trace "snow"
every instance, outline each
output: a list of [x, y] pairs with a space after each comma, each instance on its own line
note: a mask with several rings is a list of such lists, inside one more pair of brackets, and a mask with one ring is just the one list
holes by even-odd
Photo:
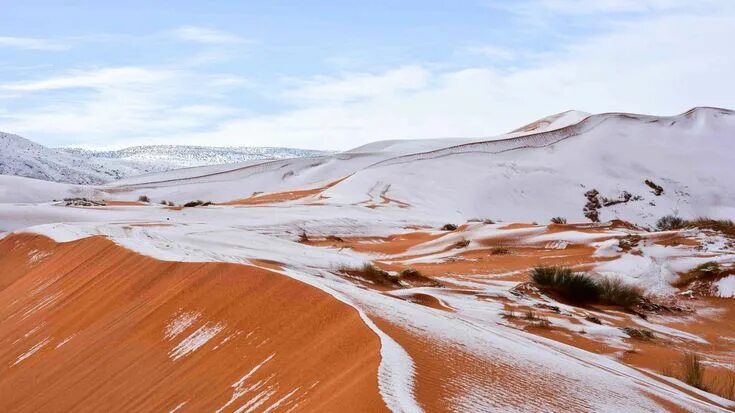
[[175, 361], [195, 351], [204, 345], [215, 336], [221, 332], [226, 327], [220, 323], [210, 323], [208, 322], [192, 333], [171, 350], [169, 356]]
[[[377, 185], [390, 188], [388, 197], [411, 204], [413, 210], [432, 211], [448, 220], [464, 220], [474, 217], [487, 217], [514, 222], [546, 222], [553, 216], [564, 216], [571, 222], [584, 222], [585, 192], [594, 188], [604, 197], [616, 199], [624, 190], [641, 199], [602, 208], [600, 213], [602, 221], [617, 218], [644, 225], [653, 225], [658, 217], [676, 212], [683, 217], [705, 216], [730, 218], [735, 216], [735, 190], [721, 178], [735, 175], [735, 166], [728, 155], [735, 152], [735, 139], [731, 139], [735, 124], [735, 115], [714, 113], [710, 110], [697, 110], [701, 122], [695, 122], [687, 116], [633, 119], [619, 114], [594, 115], [569, 128], [509, 140], [481, 142], [390, 159], [359, 171], [326, 192], [330, 202], [346, 204], [364, 201], [366, 192]], [[644, 183], [647, 178], [664, 187], [664, 194], [656, 197]]]
[[719, 296], [724, 297], [735, 297], [735, 275], [730, 275], [719, 280], [714, 284], [717, 288]]
[[252, 390], [255, 386], [250, 386], [246, 387], [244, 386], [247, 380], [255, 373], [264, 365], [270, 361], [275, 355], [275, 352], [267, 357], [262, 361], [254, 367], [231, 386], [233, 389], [233, 393], [230, 399], [223, 406], [218, 409], [215, 413], [219, 413], [226, 409], [226, 408], [230, 406], [241, 397], [248, 392]]
[[219, 147], [172, 145], [148, 145], [130, 147], [122, 149], [105, 151], [97, 151], [74, 148], [61, 148], [57, 150], [70, 154], [96, 160], [105, 160], [109, 159], [129, 161], [151, 166], [155, 165], [164, 170], [210, 165], [228, 164], [256, 160], [277, 159], [318, 156], [330, 153], [325, 151], [277, 147]]
[[[658, 218], [675, 212], [686, 218], [701, 216], [728, 218], [735, 216], [735, 190], [721, 178], [735, 175], [735, 166], [728, 155], [735, 152], [735, 139], [731, 139], [735, 124], [735, 115], [731, 112], [707, 108], [700, 108], [672, 118], [622, 114], [591, 115], [578, 123], [556, 128], [541, 128], [424, 152], [425, 141], [401, 141], [400, 149], [395, 142], [324, 156], [246, 163], [228, 166], [211, 166], [133, 178], [107, 187], [40, 187], [18, 190], [25, 182], [0, 184], [0, 202], [42, 202], [75, 191], [107, 199], [135, 200], [140, 195], [148, 195], [155, 203], [164, 200], [182, 203], [197, 199], [219, 202], [249, 197], [255, 193], [320, 187], [346, 177], [343, 181], [323, 192], [324, 198], [315, 197], [289, 203], [316, 202], [338, 206], [382, 202], [380, 195], [409, 204], [405, 214], [432, 215], [436, 221], [461, 222], [478, 217], [514, 222], [547, 222], [553, 216], [563, 216], [571, 222], [584, 222], [585, 192], [595, 188], [603, 198], [616, 199], [625, 191], [636, 197], [628, 202], [604, 207], [599, 211], [602, 221], [618, 218], [645, 226], [652, 226]], [[664, 187], [664, 193], [657, 197], [644, 182], [647, 178]], [[440, 140], [433, 143], [440, 148], [449, 142]]]
[[263, 148], [247, 147], [221, 148], [217, 147], [165, 145], [132, 147], [113, 151], [94, 151], [71, 148], [47, 148], [17, 135], [0, 132], [0, 175], [15, 175], [51, 181], [79, 184], [100, 184], [125, 177], [186, 167], [240, 162], [257, 159], [276, 159], [323, 155], [329, 152], [302, 149], [261, 147]]
[[185, 312], [177, 315], [166, 327], [164, 333], [165, 338], [169, 340], [175, 338], [185, 330], [191, 326], [197, 320], [201, 317], [201, 313], [195, 312]]
[[[378, 386], [389, 409], [396, 411], [422, 411], [414, 395], [415, 364], [408, 352], [373, 322], [377, 317], [425, 338], [508, 368], [531, 373], [519, 383], [473, 382], [466, 378], [469, 396], [456, 401], [458, 410], [492, 409], [492, 402], [517, 395], [524, 387], [553, 379], [568, 400], [586, 402], [593, 411], [664, 410], [642, 393], [649, 393], [699, 412], [715, 409], [609, 357], [591, 353], [508, 326], [500, 317], [501, 305], [444, 289], [407, 289], [396, 295], [420, 292], [434, 297], [455, 311], [439, 311], [357, 286], [329, 272], [339, 266], [358, 266], [371, 259], [399, 260], [412, 255], [430, 254], [415, 260], [438, 260], [457, 252], [436, 253], [463, 238], [479, 241], [520, 238], [559, 248], [569, 242], [594, 245], [598, 255], [615, 259], [597, 264], [597, 273], [620, 276], [653, 292], [667, 293], [678, 272], [706, 258], [711, 251], [695, 251], [688, 247], [664, 247], [643, 239], [637, 248], [642, 254], [618, 254], [616, 240], [603, 238], [628, 235], [627, 231], [601, 231], [600, 235], [571, 230], [545, 234], [545, 226], [501, 230], [502, 225], [473, 224], [394, 256], [358, 253], [348, 249], [314, 247], [295, 242], [301, 230], [310, 235], [382, 236], [410, 231], [417, 225], [435, 229], [446, 223], [462, 223], [473, 217], [499, 218], [507, 222], [547, 222], [551, 216], [565, 216], [570, 222], [583, 221], [584, 193], [593, 187], [610, 199], [626, 191], [642, 199], [601, 209], [602, 220], [618, 217], [646, 225], [676, 209], [684, 217], [715, 214], [735, 215], [735, 191], [722, 177], [735, 175], [730, 154], [735, 152], [735, 116], [728, 112], [702, 108], [670, 119], [617, 114], [594, 115], [574, 124], [582, 115], [572, 113], [540, 121], [514, 133], [516, 137], [476, 142], [436, 150], [449, 142], [385, 142], [343, 153], [315, 157], [198, 168], [139, 177], [105, 187], [62, 186], [64, 192], [95, 191], [119, 199], [133, 199], [142, 194], [178, 202], [196, 199], [223, 201], [246, 197], [255, 192], [318, 188], [345, 177], [318, 197], [254, 207], [205, 207], [174, 211], [157, 206], [90, 208], [69, 208], [46, 204], [0, 204], [0, 229], [44, 234], [62, 243], [99, 234], [126, 248], [164, 261], [252, 263], [265, 259], [285, 264], [278, 273], [316, 287], [355, 309], [363, 321], [381, 340]], [[227, 338], [224, 324], [206, 320], [169, 352], [174, 360], [185, 357], [214, 339], [222, 344]], [[266, 404], [277, 391], [267, 380], [245, 383], [268, 358], [233, 385], [233, 398], [222, 408], [229, 407], [248, 391], [254, 394], [239, 410], [251, 410]], [[181, 311], [165, 326], [164, 337], [170, 341], [180, 337], [204, 318], [197, 312]], [[479, 277], [450, 281], [454, 284], [471, 286], [491, 295], [509, 298], [513, 283], [488, 281]], [[623, 335], [615, 328], [553, 321], [564, 328], [587, 328], [589, 335], [618, 343]], [[678, 340], [699, 341], [700, 337], [645, 323], [646, 327]], [[46, 186], [5, 194], [6, 202], [14, 202], [13, 197], [43, 198]], [[647, 178], [665, 187], [665, 193], [656, 197], [643, 182]], [[735, 290], [735, 281], [723, 278], [720, 292]], [[381, 195], [410, 205], [384, 204]], [[365, 208], [371, 201], [381, 208]]]

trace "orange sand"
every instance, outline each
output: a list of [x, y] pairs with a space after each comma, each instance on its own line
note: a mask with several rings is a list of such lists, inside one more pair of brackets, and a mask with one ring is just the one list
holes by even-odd
[[[322, 291], [261, 268], [221, 263], [179, 263], [158, 261], [124, 249], [103, 238], [95, 237], [59, 245], [42, 236], [14, 235], [0, 241], [0, 343], [0, 411], [26, 412], [105, 411], [170, 411], [184, 402], [181, 411], [213, 411], [227, 404], [235, 393], [234, 384], [270, 355], [274, 356], [242, 383], [241, 388], [261, 385], [235, 398], [223, 411], [234, 411], [266, 390], [272, 392], [260, 407], [262, 411], [282, 398], [281, 411], [297, 405], [297, 410], [328, 412], [387, 410], [378, 392], [379, 338], [365, 326], [356, 311]], [[205, 324], [210, 327], [220, 326], [222, 330], [199, 348], [175, 361], [170, 358], [175, 347]], [[197, 321], [174, 338], [166, 339], [165, 331], [178, 314], [201, 313]], [[18, 361], [33, 345], [47, 343], [24, 360]]]

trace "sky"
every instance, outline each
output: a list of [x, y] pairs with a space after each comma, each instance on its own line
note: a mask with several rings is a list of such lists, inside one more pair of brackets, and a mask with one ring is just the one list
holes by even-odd
[[735, 107], [735, 0], [394, 0], [330, 1], [310, 0], [126, 1], [0, 0], [0, 132], [15, 133], [50, 147], [73, 146], [104, 150], [144, 144], [188, 144], [222, 146], [279, 146], [340, 150], [377, 140], [452, 137], [486, 137], [506, 132], [545, 116], [571, 109], [594, 113], [618, 111], [674, 116], [695, 106]]

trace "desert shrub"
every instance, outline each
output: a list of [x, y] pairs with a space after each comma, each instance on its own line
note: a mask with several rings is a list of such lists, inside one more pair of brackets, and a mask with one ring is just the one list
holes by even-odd
[[168, 200], [167, 205], [171, 207], [175, 206], [174, 202], [170, 201], [169, 202]]
[[457, 230], [458, 226], [454, 224], [444, 224], [446, 225], [442, 226], [441, 230], [448, 231], [453, 231]]
[[654, 182], [648, 179], [647, 178], [644, 182], [646, 185], [650, 187], [653, 191], [652, 191], [656, 196], [660, 196], [664, 191], [663, 187], [654, 183]]
[[299, 235], [299, 239], [298, 242], [303, 243], [307, 243], [310, 241], [310, 237], [309, 239], [308, 235], [305, 230], [302, 230]]
[[704, 390], [704, 367], [701, 360], [701, 356], [695, 353], [688, 352], [684, 354], [681, 361], [682, 373], [682, 380], [686, 383], [694, 387]]
[[598, 284], [590, 277], [583, 273], [577, 273], [568, 268], [562, 267], [552, 267], [540, 266], [534, 268], [531, 272], [531, 277], [534, 283], [538, 285], [555, 291], [563, 297], [571, 301], [580, 302], [594, 302], [598, 300], [600, 293]]
[[667, 215], [659, 219], [656, 224], [656, 228], [660, 231], [664, 231], [681, 229], [686, 226], [687, 221], [682, 218], [675, 216], [671, 215]]
[[647, 341], [652, 340], [654, 336], [653, 332], [649, 330], [641, 328], [624, 327], [620, 329], [630, 337], [635, 339]]
[[693, 220], [687, 221], [685, 222], [685, 226], [688, 227], [704, 229], [709, 229], [714, 231], [718, 231], [728, 235], [735, 236], [735, 223], [731, 220], [719, 220], [708, 218], [704, 218], [700, 217]]
[[415, 286], [418, 285], [424, 286], [441, 287], [442, 284], [424, 275], [419, 271], [413, 268], [406, 268], [399, 273], [399, 278], [401, 281], [405, 281]]
[[527, 322], [528, 321], [534, 325], [540, 327], [546, 327], [550, 326], [550, 322], [547, 317], [538, 315], [537, 313], [532, 310], [525, 311], [524, 318]]
[[677, 287], [683, 287], [696, 280], [707, 279], [711, 279], [723, 272], [723, 270], [717, 262], [710, 261], [698, 265], [686, 273], [682, 274], [674, 285]]
[[160, 204], [165, 206], [167, 205], [167, 201], [166, 200], [162, 200], [160, 203]]
[[214, 204], [210, 201], [207, 201], [198, 200], [194, 201], [190, 201], [184, 204], [184, 207], [190, 207], [205, 206], [209, 206]]
[[406, 268], [399, 273], [400, 278], [410, 278], [423, 277], [423, 275], [417, 270], [413, 268]]
[[501, 312], [501, 317], [507, 319], [514, 319], [518, 318], [517, 314], [512, 310], [509, 310]]
[[527, 310], [524, 315], [524, 319], [525, 319], [529, 321], [534, 321], [539, 319], [538, 315], [532, 310]]
[[453, 247], [456, 249], [460, 249], [465, 248], [470, 244], [470, 240], [464, 239], [461, 240], [455, 243]]
[[709, 261], [711, 262], [706, 262], [697, 266], [692, 271], [707, 273], [717, 273], [721, 272], [721, 268], [719, 264], [716, 262]]
[[150, 202], [150, 198], [146, 195], [141, 195], [138, 197], [138, 201], [141, 202], [149, 203]]
[[621, 250], [626, 252], [638, 246], [642, 239], [639, 235], [628, 235], [624, 237], [619, 239], [618, 240], [618, 246]]
[[712, 374], [712, 371], [705, 368], [701, 358], [697, 353], [687, 352], [682, 354], [681, 358], [674, 366], [670, 365], [662, 369], [662, 373], [667, 376], [674, 377], [696, 388], [719, 395], [720, 396], [731, 400], [735, 400], [735, 370], [727, 370], [720, 375]]
[[616, 277], [604, 277], [597, 282], [601, 301], [609, 304], [618, 305], [627, 308], [631, 307], [638, 303], [642, 297], [642, 290], [638, 287], [627, 284], [621, 279]]
[[[531, 277], [534, 283], [540, 286], [550, 286], [554, 285], [557, 272], [563, 269], [559, 267], [555, 267], [539, 266], [534, 268], [531, 272]], [[570, 272], [572, 271], [564, 268], [563, 270], [567, 270]]]
[[558, 224], [567, 224], [567, 219], [562, 217], [554, 217], [551, 219], [551, 223]]
[[368, 263], [361, 267], [361, 272], [374, 278], [382, 277], [383, 278], [389, 277], [392, 278], [389, 273], [372, 264]]
[[711, 383], [711, 387], [712, 391], [716, 391], [721, 396], [731, 400], [735, 400], [735, 370], [728, 370], [724, 376], [724, 377], [715, 378], [713, 383]]
[[391, 276], [389, 273], [370, 263], [367, 263], [362, 266], [357, 268], [349, 267], [340, 267], [339, 272], [364, 279], [365, 280], [382, 286], [391, 287], [400, 287], [401, 285], [398, 277]]
[[588, 314], [588, 315], [585, 316], [585, 320], [596, 324], [601, 325], [602, 323], [600, 319], [594, 316]]
[[510, 250], [504, 247], [493, 247], [491, 250], [491, 255], [505, 255], [510, 254]]

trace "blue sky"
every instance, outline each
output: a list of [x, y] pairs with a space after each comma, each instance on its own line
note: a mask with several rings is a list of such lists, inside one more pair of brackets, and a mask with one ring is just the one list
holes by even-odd
[[77, 146], [104, 148], [166, 143], [250, 146], [292, 146], [341, 150], [377, 139], [496, 135], [538, 118], [571, 108], [591, 112], [619, 111], [674, 115], [699, 104], [735, 108], [735, 54], [730, 43], [735, 36], [735, 2], [727, 0], [630, 0], [320, 1], [128, 1], [124, 2], [0, 0], [0, 131], [16, 133], [49, 146]]

